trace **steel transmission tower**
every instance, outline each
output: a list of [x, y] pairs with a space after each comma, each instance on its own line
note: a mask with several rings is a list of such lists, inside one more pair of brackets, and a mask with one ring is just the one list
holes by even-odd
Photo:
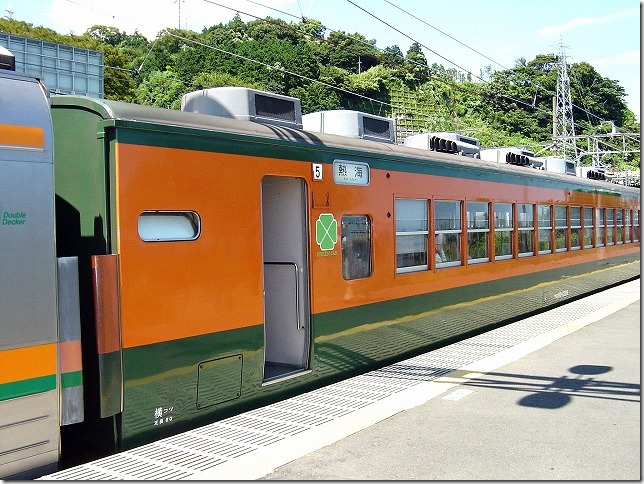
[[553, 142], [556, 155], [564, 159], [575, 160], [577, 157], [577, 149], [575, 141], [575, 136], [571, 92], [566, 60], [565, 47], [561, 40], [559, 45], [558, 66], [558, 71], [556, 97], [553, 108]]

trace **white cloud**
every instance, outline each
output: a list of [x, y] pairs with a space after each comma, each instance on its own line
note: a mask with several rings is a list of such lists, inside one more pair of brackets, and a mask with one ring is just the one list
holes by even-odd
[[590, 62], [591, 65], [597, 69], [600, 69], [608, 66], [621, 65], [631, 66], [639, 68], [641, 62], [640, 51], [636, 50], [637, 51], [632, 51], [620, 53], [610, 57], [601, 59], [596, 59]]
[[584, 27], [594, 25], [610, 23], [621, 18], [635, 15], [639, 15], [639, 9], [633, 9], [615, 13], [604, 17], [584, 17], [571, 20], [561, 25], [547, 27], [543, 27], [537, 30], [537, 34], [542, 37], [553, 37], [561, 35], [565, 32]]
[[[245, 0], [219, 0], [215, 1], [199, 0], [111, 0], [107, 2], [99, 0], [52, 0], [47, 9], [48, 22], [53, 29], [61, 33], [73, 32], [79, 35], [94, 24], [112, 26], [131, 34], [137, 30], [149, 39], [154, 39], [161, 29], [182, 27], [199, 32], [205, 27], [229, 21], [238, 10], [261, 18], [271, 14], [271, 10]], [[262, 4], [277, 8], [293, 0], [263, 0]], [[243, 20], [248, 21], [254, 18], [240, 14]], [[231, 8], [222, 7], [215, 4], [225, 5]]]

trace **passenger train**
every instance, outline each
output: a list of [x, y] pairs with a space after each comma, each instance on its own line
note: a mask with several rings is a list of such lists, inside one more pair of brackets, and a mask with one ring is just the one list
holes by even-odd
[[298, 99], [241, 88], [208, 89], [185, 95], [181, 112], [80, 96], [50, 96], [40, 81], [9, 71], [0, 71], [0, 462], [0, 478], [35, 477], [86, 459], [131, 448], [392, 362], [640, 275], [640, 192], [635, 188], [539, 169], [538, 159], [517, 152], [489, 161], [479, 156], [475, 140], [436, 134], [396, 145], [391, 120], [351, 111], [328, 112], [302, 116]]

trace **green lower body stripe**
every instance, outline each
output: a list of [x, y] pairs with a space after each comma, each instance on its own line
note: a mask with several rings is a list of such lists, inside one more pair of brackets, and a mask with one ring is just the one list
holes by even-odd
[[61, 374], [61, 384], [62, 388], [66, 388], [79, 386], [83, 384], [82, 378], [83, 374], [82, 370], [71, 372]]
[[0, 401], [44, 392], [56, 389], [56, 375], [48, 375], [41, 377], [28, 379], [4, 384], [0, 384]]

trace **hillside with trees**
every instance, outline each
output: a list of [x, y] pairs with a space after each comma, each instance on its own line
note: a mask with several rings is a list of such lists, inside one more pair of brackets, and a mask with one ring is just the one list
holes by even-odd
[[[538, 55], [534, 60], [518, 59], [512, 69], [494, 70], [490, 67], [479, 73], [467, 73], [435, 63], [429, 65], [420, 45], [414, 42], [405, 54], [395, 45], [381, 48], [361, 34], [327, 30], [318, 20], [310, 19], [293, 23], [271, 17], [245, 22], [237, 16], [231, 20], [196, 32], [169, 28], [152, 41], [138, 33], [128, 34], [110, 26], [95, 25], [81, 35], [63, 35], [49, 29], [14, 20], [0, 19], [1, 32], [102, 51], [104, 55], [105, 98], [179, 110], [181, 95], [197, 89], [232, 85], [250, 87], [296, 97], [301, 100], [303, 113], [333, 109], [353, 109], [396, 118], [399, 125], [411, 132], [430, 131], [459, 131], [479, 139], [482, 147], [505, 146], [525, 146], [541, 155], [552, 154], [547, 148], [552, 138], [552, 100], [557, 86], [557, 56], [552, 53]], [[640, 132], [640, 127], [625, 102], [625, 91], [618, 81], [603, 77], [587, 62], [568, 64], [577, 134], [594, 134], [611, 131], [610, 120], [622, 132]], [[612, 155], [602, 160], [619, 169], [640, 168], [640, 152], [626, 156]], [[639, 143], [632, 141], [632, 149], [639, 150]]]

